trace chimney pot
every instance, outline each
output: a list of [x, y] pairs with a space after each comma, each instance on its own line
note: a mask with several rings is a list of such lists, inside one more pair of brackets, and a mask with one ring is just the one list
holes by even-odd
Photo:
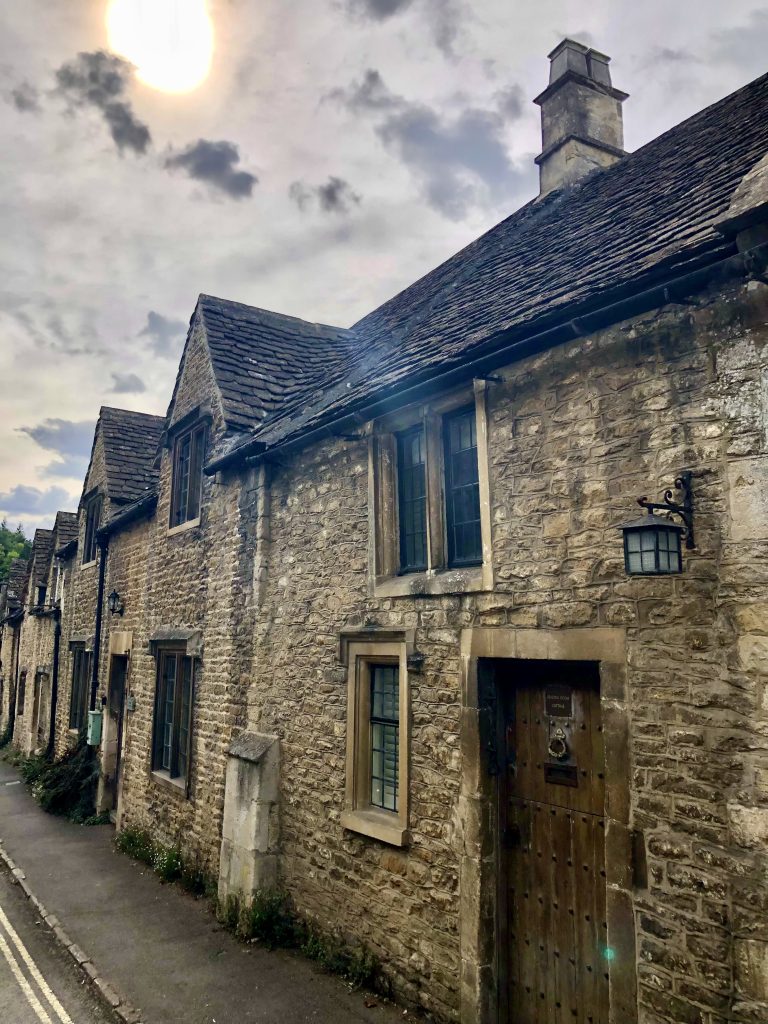
[[622, 106], [628, 95], [612, 87], [609, 57], [572, 39], [564, 39], [550, 54], [550, 85], [533, 101], [541, 107], [542, 125], [542, 152], [536, 161], [540, 169], [540, 196], [574, 182], [597, 168], [610, 166], [624, 156]]

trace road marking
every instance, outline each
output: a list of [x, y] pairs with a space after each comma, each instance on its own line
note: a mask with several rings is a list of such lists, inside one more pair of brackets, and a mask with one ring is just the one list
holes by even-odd
[[[6, 931], [13, 944], [22, 958], [29, 972], [37, 983], [43, 995], [54, 1011], [62, 1024], [73, 1024], [72, 1020], [56, 996], [50, 988], [2, 908], [0, 906], [0, 924]], [[46, 1012], [42, 1010], [46, 1021], [51, 1024], [50, 1019]], [[0, 941], [5, 941], [0, 933]], [[13, 957], [12, 951], [8, 949], [9, 954]]]
[[53, 1024], [50, 1017], [41, 1004], [21, 970], [10, 949], [4, 937], [0, 934], [0, 949], [25, 996], [41, 1024]]
[[5, 783], [5, 787], [20, 785], [22, 781], [19, 780]]

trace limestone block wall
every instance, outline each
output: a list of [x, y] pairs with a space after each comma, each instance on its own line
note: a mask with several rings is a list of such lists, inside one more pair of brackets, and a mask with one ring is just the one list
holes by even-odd
[[[79, 512], [78, 550], [67, 564], [65, 583], [65, 596], [62, 609], [62, 635], [59, 677], [59, 696], [57, 704], [55, 749], [58, 757], [76, 740], [76, 734], [68, 728], [72, 690], [73, 659], [69, 644], [72, 639], [85, 637], [94, 642], [94, 638], [100, 554], [97, 550], [97, 561], [83, 565], [82, 558], [85, 535], [85, 514], [82, 505]], [[102, 524], [117, 510], [106, 495], [106, 470], [101, 436], [97, 436], [88, 473], [82, 493], [86, 494], [98, 486], [104, 496], [102, 515]]]
[[[200, 525], [169, 534], [171, 450], [162, 451], [158, 508], [147, 529], [148, 559], [141, 622], [135, 629], [130, 671], [130, 690], [136, 699], [136, 711], [129, 715], [122, 795], [121, 825], [143, 825], [168, 844], [180, 842], [187, 856], [195, 859], [216, 878], [218, 872], [227, 754], [233, 732], [244, 727], [245, 692], [247, 688], [251, 638], [253, 634], [251, 599], [255, 489], [251, 477], [204, 478]], [[160, 629], [201, 630], [202, 654], [195, 661], [191, 779], [188, 799], [183, 789], [153, 774], [150, 769], [152, 725], [156, 679], [156, 661], [149, 649], [149, 638]], [[187, 347], [174, 404], [171, 426], [203, 403], [214, 410], [209, 434], [214, 442], [224, 429], [216, 386], [210, 369], [203, 334], [197, 333]], [[135, 573], [129, 552], [124, 553], [128, 572]]]
[[[280, 461], [272, 470], [270, 557], [256, 631], [247, 728], [281, 737], [282, 878], [302, 911], [369, 944], [389, 967], [400, 993], [451, 1019], [459, 1015], [459, 931], [458, 870], [464, 824], [458, 797], [461, 774], [475, 768], [460, 761], [460, 630], [470, 627], [624, 628], [628, 653], [626, 699], [630, 717], [631, 819], [647, 850], [648, 886], [635, 892], [641, 1021], [765, 1020], [765, 939], [766, 729], [763, 609], [768, 528], [765, 503], [767, 286], [756, 282], [704, 297], [695, 307], [672, 307], [508, 367], [488, 393], [495, 591], [487, 594], [373, 599], [368, 597], [368, 462], [365, 442], [333, 441]], [[363, 624], [416, 629], [416, 648], [426, 656], [422, 675], [412, 677], [411, 845], [402, 852], [344, 830], [338, 825], [344, 797], [347, 675], [336, 659], [339, 629]], [[698, 550], [686, 554], [684, 575], [667, 579], [628, 579], [624, 573], [619, 523], [637, 516], [636, 497], [661, 495], [683, 467], [694, 472]]]

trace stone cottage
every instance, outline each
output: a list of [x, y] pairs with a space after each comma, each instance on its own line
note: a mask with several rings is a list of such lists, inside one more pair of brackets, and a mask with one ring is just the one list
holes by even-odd
[[51, 726], [57, 697], [60, 659], [61, 615], [60, 609], [64, 594], [64, 568], [55, 554], [58, 548], [68, 543], [76, 536], [77, 518], [74, 514], [60, 511], [56, 516], [53, 530], [37, 529], [34, 537], [23, 599], [24, 616], [21, 622], [16, 686], [17, 690], [14, 731], [14, 744], [25, 754], [39, 753], [53, 748], [54, 738]]
[[10, 738], [15, 715], [16, 687], [18, 668], [20, 632], [24, 614], [22, 604], [28, 570], [28, 561], [19, 557], [13, 561], [9, 568], [8, 580], [0, 586], [0, 735], [4, 735], [8, 729]]
[[[631, 154], [623, 152], [622, 93], [612, 85], [607, 56], [567, 39], [551, 53], [550, 83], [542, 94], [541, 195], [350, 329], [319, 325], [203, 295], [195, 308], [167, 417], [152, 418], [120, 501], [112, 498], [104, 410], [81, 503], [77, 561], [63, 614], [72, 695], [82, 675], [105, 710], [101, 802], [118, 809], [118, 826], [142, 825], [217, 876], [222, 897], [279, 884], [300, 913], [376, 952], [396, 992], [443, 1019], [470, 1024], [574, 1021], [709, 1024], [768, 1021], [768, 714], [765, 693], [768, 674], [768, 76], [759, 79]], [[67, 740], [69, 723], [58, 718], [59, 745]]]
[[[151, 491], [155, 482], [154, 460], [163, 423], [163, 418], [102, 406], [95, 430], [89, 465], [79, 506], [74, 537], [57, 549], [58, 557], [66, 567], [67, 587], [61, 606], [63, 644], [60, 675], [60, 696], [56, 711], [56, 751], [60, 754], [73, 742], [86, 724], [88, 710], [96, 707], [99, 673], [102, 666], [102, 645], [96, 643], [96, 637], [103, 637], [107, 598], [110, 592], [108, 574], [108, 545], [99, 541], [98, 532], [107, 519]], [[110, 787], [109, 764], [105, 766], [100, 792], [101, 810], [106, 809], [107, 797], [101, 791]]]

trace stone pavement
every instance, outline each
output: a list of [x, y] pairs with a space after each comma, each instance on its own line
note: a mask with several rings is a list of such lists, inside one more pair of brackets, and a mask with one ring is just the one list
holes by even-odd
[[80, 948], [88, 975], [99, 980], [108, 998], [140, 1009], [133, 1019], [149, 1024], [333, 1024], [338, 1022], [388, 1024], [409, 1019], [411, 1014], [360, 991], [351, 991], [342, 980], [325, 974], [298, 955], [241, 944], [218, 925], [205, 900], [196, 900], [174, 885], [162, 885], [153, 873], [114, 850], [111, 826], [81, 827], [43, 813], [11, 767], [0, 761], [0, 843], [24, 876], [24, 887], [57, 919], [58, 937]]

